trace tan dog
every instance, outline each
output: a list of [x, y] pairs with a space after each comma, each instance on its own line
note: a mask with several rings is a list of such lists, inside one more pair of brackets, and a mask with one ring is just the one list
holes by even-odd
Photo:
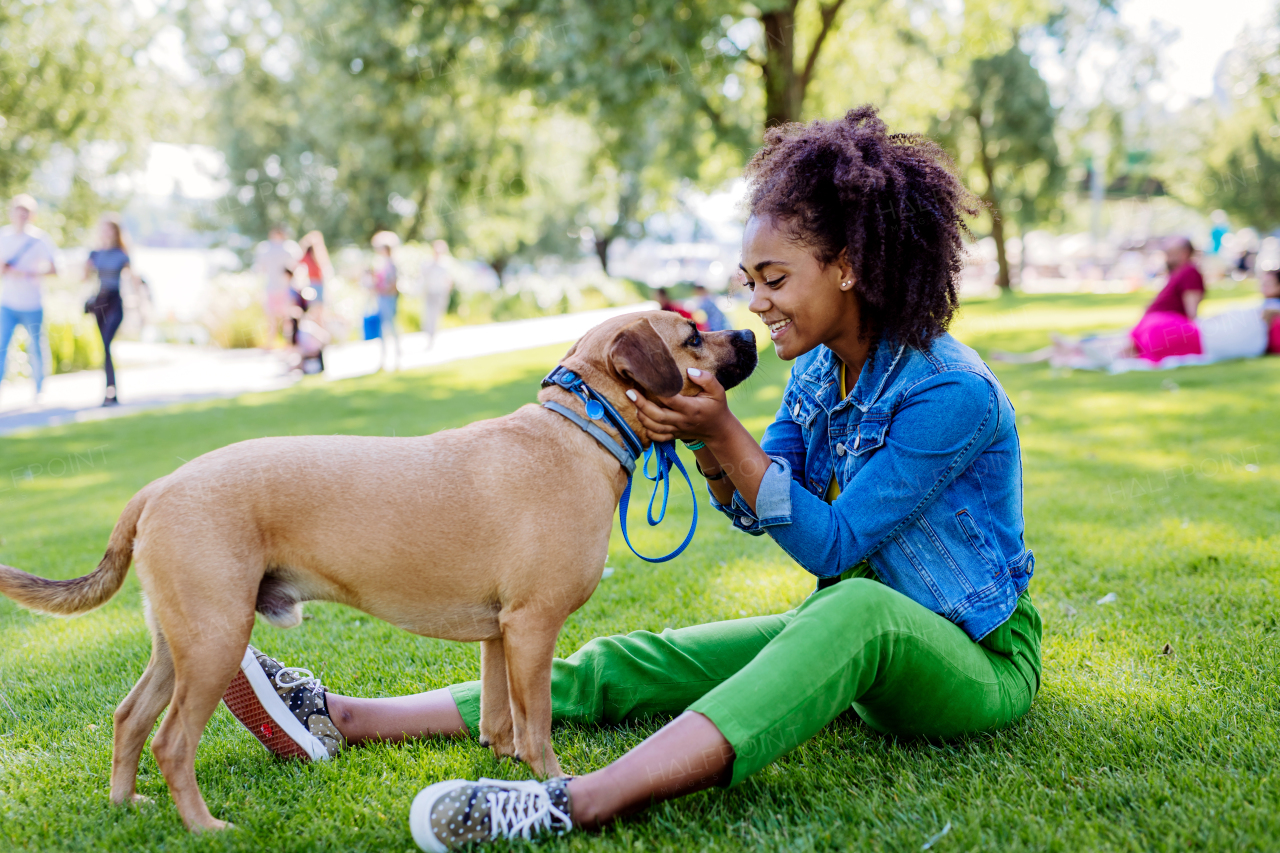
[[[184, 822], [192, 830], [223, 828], [204, 803], [193, 770], [197, 742], [242, 661], [256, 611], [280, 628], [300, 624], [302, 601], [341, 602], [423, 636], [481, 643], [482, 691], [480, 737], [497, 755], [522, 758], [541, 776], [561, 773], [551, 742], [550, 674], [556, 638], [565, 620], [591, 596], [603, 573], [614, 512], [628, 478], [616, 458], [570, 420], [541, 406], [527, 405], [508, 416], [418, 438], [320, 437], [265, 438], [243, 442], [203, 455], [144, 488], [127, 504], [96, 572], [70, 581], [51, 581], [0, 565], [0, 591], [25, 607], [53, 614], [78, 614], [100, 606], [120, 589], [132, 557], [144, 592], [154, 651], [145, 672], [115, 713], [111, 800], [133, 802], [138, 760], [147, 737], [165, 706], [170, 708], [151, 746]], [[689, 366], [713, 371], [727, 389], [744, 379], [757, 364], [752, 332], [699, 333], [692, 323], [671, 312], [654, 311], [621, 316], [592, 329], [561, 361], [615, 406], [647, 446], [648, 438], [624, 394], [630, 387], [657, 398], [696, 389], [685, 377]], [[583, 403], [557, 386], [538, 394], [583, 414]]]

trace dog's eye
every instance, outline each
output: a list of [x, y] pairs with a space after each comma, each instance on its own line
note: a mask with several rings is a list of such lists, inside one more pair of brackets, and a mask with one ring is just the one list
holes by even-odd
[[689, 347], [698, 347], [702, 345], [703, 341], [700, 334], [695, 333], [693, 336], [686, 340], [685, 345]]

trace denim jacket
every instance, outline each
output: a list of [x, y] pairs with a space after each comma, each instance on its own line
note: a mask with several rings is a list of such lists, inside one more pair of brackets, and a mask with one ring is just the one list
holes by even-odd
[[[866, 559], [884, 583], [960, 626], [976, 642], [1010, 617], [1034, 570], [1034, 557], [1024, 544], [1021, 457], [1013, 409], [998, 381], [973, 350], [945, 334], [925, 351], [882, 341], [868, 359], [849, 396], [839, 399], [839, 359], [823, 345], [796, 360], [776, 418], [763, 435], [762, 448], [773, 460], [760, 485], [754, 512], [736, 491], [729, 506], [711, 501], [743, 530], [756, 536], [766, 532], [805, 569], [820, 578], [837, 576]], [[832, 504], [823, 500], [833, 472], [842, 491]]]

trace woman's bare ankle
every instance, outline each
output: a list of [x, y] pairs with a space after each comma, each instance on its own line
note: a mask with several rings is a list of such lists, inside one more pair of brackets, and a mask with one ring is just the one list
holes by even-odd
[[351, 700], [347, 697], [327, 691], [325, 697], [331, 720], [334, 725], [347, 741], [348, 745], [354, 745], [358, 742], [353, 738], [351, 733], [354, 729], [354, 718]]
[[595, 829], [612, 819], [615, 815], [608, 814], [602, 815], [600, 810], [602, 805], [598, 781], [591, 778], [591, 774], [570, 779], [567, 789], [569, 795], [571, 818], [576, 826]]
[[447, 688], [409, 696], [376, 698], [355, 698], [329, 692], [327, 696], [330, 714], [334, 724], [352, 746], [372, 741], [397, 742], [410, 739], [465, 736], [470, 733]]

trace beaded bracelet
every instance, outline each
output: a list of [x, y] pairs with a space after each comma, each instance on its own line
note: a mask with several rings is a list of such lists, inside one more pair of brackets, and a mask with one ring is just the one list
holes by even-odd
[[682, 440], [685, 445], [689, 450], [694, 451], [700, 450], [705, 448], [705, 443], [700, 440], [694, 442], [690, 442]]

